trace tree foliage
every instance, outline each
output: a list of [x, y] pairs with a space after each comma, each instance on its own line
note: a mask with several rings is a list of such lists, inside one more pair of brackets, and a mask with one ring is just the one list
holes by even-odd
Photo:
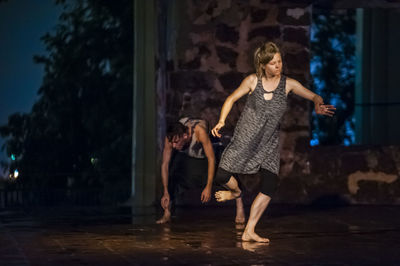
[[315, 91], [323, 97], [326, 103], [334, 104], [337, 107], [336, 114], [333, 119], [326, 119], [313, 116], [313, 137], [318, 140], [320, 144], [349, 144], [354, 143], [354, 123], [353, 119], [354, 107], [354, 97], [355, 91], [354, 87], [355, 69], [355, 10], [320, 11], [316, 10], [313, 15], [311, 46], [312, 50], [311, 71], [313, 78]]
[[63, 6], [63, 11], [54, 30], [41, 38], [47, 49], [46, 55], [34, 56], [35, 63], [44, 65], [45, 72], [42, 84], [38, 91], [39, 97], [29, 114], [14, 114], [9, 117], [8, 123], [0, 128], [1, 135], [7, 139], [3, 148], [8, 155], [15, 154], [17, 159], [8, 166], [12, 172], [17, 167], [20, 173], [19, 181], [26, 187], [41, 187], [64, 188], [68, 185], [76, 187], [109, 187], [114, 184], [129, 188], [131, 157], [133, 37], [132, 0], [121, 0], [117, 2], [102, 0], [65, 1], [58, 0], [56, 3]]

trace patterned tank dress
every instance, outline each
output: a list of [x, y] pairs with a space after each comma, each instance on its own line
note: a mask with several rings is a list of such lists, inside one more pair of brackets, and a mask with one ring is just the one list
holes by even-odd
[[279, 173], [280, 160], [279, 143], [279, 137], [280, 121], [287, 107], [286, 84], [286, 77], [282, 74], [277, 88], [273, 92], [272, 98], [269, 100], [264, 99], [264, 94], [269, 93], [263, 89], [262, 80], [258, 78], [256, 87], [252, 93], [248, 95], [245, 106], [235, 128], [231, 141], [225, 149], [222, 155], [219, 167], [231, 173], [246, 174], [255, 174], [262, 168], [270, 171], [275, 174]]

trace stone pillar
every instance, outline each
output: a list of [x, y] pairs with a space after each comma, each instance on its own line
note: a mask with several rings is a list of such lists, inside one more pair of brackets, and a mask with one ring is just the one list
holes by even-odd
[[356, 142], [360, 144], [400, 144], [400, 124], [396, 122], [400, 113], [400, 90], [398, 89], [400, 82], [400, 76], [398, 73], [398, 63], [400, 60], [400, 51], [397, 46], [400, 41], [400, 32], [397, 27], [400, 23], [400, 9], [359, 9], [357, 12], [357, 35], [356, 56], [357, 60], [356, 73], [356, 100], [355, 104], [356, 130]]
[[133, 85], [134, 83], [133, 116], [132, 159], [132, 198], [134, 206], [148, 206], [153, 204], [155, 200], [156, 162], [156, 123], [155, 82], [155, 53], [156, 31], [156, 23], [155, 0], [134, 0], [134, 70]]

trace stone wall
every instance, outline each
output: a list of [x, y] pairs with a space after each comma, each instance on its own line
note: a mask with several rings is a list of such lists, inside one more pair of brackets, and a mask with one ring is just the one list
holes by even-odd
[[[211, 127], [216, 124], [223, 103], [227, 96], [234, 91], [248, 74], [254, 73], [253, 60], [253, 51], [265, 41], [275, 41], [283, 51], [284, 74], [297, 80], [307, 88], [310, 80], [309, 64], [310, 52], [309, 40], [312, 8], [310, 1], [271, 1], [253, 0], [249, 1], [237, 0], [170, 0], [162, 1], [163, 7], [164, 21], [159, 24], [161, 29], [167, 35], [161, 42], [164, 49], [160, 56], [161, 72], [158, 77], [166, 80], [158, 86], [159, 125], [165, 126], [165, 120], [174, 120], [180, 115], [186, 113], [203, 118], [209, 122]], [[351, 203], [363, 203], [396, 202], [396, 198], [400, 193], [392, 186], [398, 184], [397, 178], [399, 174], [399, 158], [395, 156], [396, 148], [358, 148], [330, 147], [313, 148], [309, 147], [310, 135], [310, 115], [312, 104], [294, 95], [288, 95], [288, 108], [281, 125], [281, 188], [276, 197], [276, 202], [289, 203], [309, 203], [323, 199], [322, 196], [332, 195]], [[225, 137], [222, 142], [227, 143], [245, 102], [245, 96], [235, 104], [228, 117], [222, 133]], [[370, 162], [374, 158], [380, 158], [378, 164], [374, 166]], [[353, 159], [364, 164], [354, 168]], [[161, 150], [163, 128], [161, 129], [159, 145]], [[381, 170], [381, 163], [391, 165]], [[393, 196], [387, 198], [382, 194], [387, 192]]]
[[[168, 42], [169, 47], [167, 69], [168, 83], [166, 97], [166, 110], [167, 118], [174, 119], [181, 113], [189, 113], [206, 119], [211, 126], [216, 124], [223, 103], [227, 96], [234, 91], [248, 74], [254, 73], [253, 60], [254, 49], [266, 41], [275, 41], [280, 47], [284, 54], [284, 73], [300, 81], [304, 86], [308, 86], [309, 76], [309, 32], [311, 20], [310, 6], [298, 7], [285, 7], [258, 1], [235, 1], [231, 0], [219, 1], [177, 1], [175, 9], [185, 12], [178, 12], [179, 16], [175, 24], [174, 40]], [[290, 162], [295, 145], [299, 138], [309, 138], [309, 103], [291, 94], [289, 98], [289, 107], [282, 123], [283, 154], [284, 170], [283, 176], [290, 171]], [[245, 102], [245, 97], [236, 103], [227, 119], [225, 127], [222, 132], [225, 136], [230, 136]]]
[[[275, 201], [280, 203], [325, 204], [329, 203], [334, 204], [400, 204], [400, 147], [396, 146], [352, 146], [348, 147], [340, 146], [325, 146], [320, 147], [307, 147], [304, 152], [299, 153], [295, 152], [294, 156], [299, 158], [293, 163], [292, 170], [288, 175], [281, 179], [280, 187], [276, 196]], [[306, 156], [300, 158], [300, 154]]]

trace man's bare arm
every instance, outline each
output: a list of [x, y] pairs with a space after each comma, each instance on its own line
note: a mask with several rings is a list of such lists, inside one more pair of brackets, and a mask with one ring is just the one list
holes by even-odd
[[215, 168], [215, 156], [211, 142], [211, 141], [207, 133], [203, 128], [199, 126], [198, 129], [198, 138], [201, 143], [202, 143], [205, 154], [208, 161], [208, 173], [207, 186], [212, 186]]
[[167, 193], [168, 193], [168, 183], [169, 167], [169, 163], [170, 161], [173, 148], [171, 142], [169, 142], [168, 138], [165, 138], [164, 145], [163, 153], [162, 158], [161, 173], [163, 188], [164, 194]]
[[207, 184], [201, 195], [201, 201], [204, 202], [208, 202], [211, 198], [211, 192], [214, 175], [215, 169], [215, 156], [211, 142], [209, 136], [204, 128], [198, 125], [195, 129], [195, 133], [197, 134], [198, 139], [202, 144], [208, 163], [208, 169]]

